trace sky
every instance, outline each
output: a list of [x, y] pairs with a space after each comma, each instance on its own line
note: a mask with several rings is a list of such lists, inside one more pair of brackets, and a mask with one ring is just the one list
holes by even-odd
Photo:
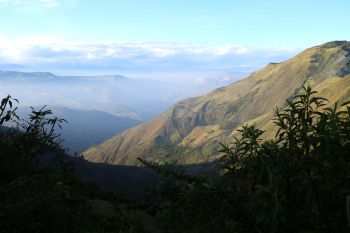
[[51, 71], [62, 74], [67, 73], [120, 73], [134, 76], [153, 75], [168, 77], [183, 75], [213, 75], [237, 73], [251, 71], [269, 62], [277, 62], [287, 59], [308, 47], [334, 40], [350, 40], [349, 18], [350, 1], [342, 0], [243, 0], [89, 0], [0, 0], [0, 69], [37, 70]]

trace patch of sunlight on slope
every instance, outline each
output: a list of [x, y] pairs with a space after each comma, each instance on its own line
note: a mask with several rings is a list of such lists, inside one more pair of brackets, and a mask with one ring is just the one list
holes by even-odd
[[202, 145], [202, 144], [214, 139], [221, 135], [225, 132], [225, 130], [221, 130], [219, 125], [215, 124], [217, 125], [197, 126], [178, 144], [181, 146], [191, 148], [196, 148]]

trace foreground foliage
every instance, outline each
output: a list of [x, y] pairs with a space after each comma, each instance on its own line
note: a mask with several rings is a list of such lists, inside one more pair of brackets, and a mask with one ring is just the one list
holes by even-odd
[[[116, 195], [104, 192], [92, 184], [83, 184], [78, 180], [70, 163], [67, 159], [65, 152], [60, 146], [60, 139], [54, 130], [56, 126], [60, 126], [64, 121], [53, 116], [51, 111], [44, 108], [37, 111], [33, 109], [28, 122], [21, 120], [16, 114], [16, 109], [13, 105], [17, 101], [9, 96], [1, 100], [0, 107], [0, 232], [6, 233], [19, 232], [46, 232], [127, 232], [134, 232], [131, 226], [119, 209], [120, 200]], [[9, 127], [4, 127], [5, 123]]]
[[348, 232], [350, 220], [350, 103], [336, 104], [331, 108], [324, 108], [328, 100], [316, 96], [316, 92], [309, 87], [303, 87], [303, 93], [294, 97], [282, 111], [276, 111], [274, 122], [278, 129], [275, 140], [262, 142], [260, 138], [264, 132], [253, 126], [243, 126], [240, 131], [241, 137], [235, 139], [232, 145], [223, 145], [221, 152], [223, 156], [220, 161], [222, 174], [218, 177], [204, 178], [206, 177], [188, 179], [182, 172], [174, 172], [170, 169], [153, 163], [145, 163], [160, 170], [165, 177], [164, 181], [157, 191], [158, 197], [151, 203], [156, 203], [153, 210], [162, 232], [267, 232], [272, 233], [283, 232], [287, 233], [306, 232]]

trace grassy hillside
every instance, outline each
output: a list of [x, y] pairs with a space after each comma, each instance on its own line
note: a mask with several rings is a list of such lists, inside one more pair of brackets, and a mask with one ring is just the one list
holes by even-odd
[[99, 145], [95, 146], [83, 153], [89, 161], [117, 164], [137, 164], [137, 157], [154, 160], [161, 159], [189, 164], [207, 161], [212, 158], [213, 153], [219, 149], [218, 142], [231, 143], [238, 127], [247, 123], [254, 123], [260, 128], [267, 131], [265, 138], [270, 138], [274, 136], [274, 127], [271, 121], [275, 109], [285, 107], [285, 100], [290, 99], [299, 92], [304, 84], [309, 84], [323, 96], [330, 100], [329, 104], [333, 104], [338, 99], [342, 100], [350, 98], [350, 42], [342, 41], [335, 41], [308, 49], [291, 59], [281, 63], [272, 63], [242, 80], [224, 88], [220, 88], [204, 96], [183, 100], [174, 105], [165, 112], [152, 120], [128, 130]]

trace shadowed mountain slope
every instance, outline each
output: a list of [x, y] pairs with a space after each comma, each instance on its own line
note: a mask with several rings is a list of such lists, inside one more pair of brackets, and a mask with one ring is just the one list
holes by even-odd
[[[75, 173], [82, 182], [93, 183], [105, 190], [108, 191], [117, 193], [123, 197], [129, 199], [142, 198], [151, 194], [150, 190], [156, 188], [159, 183], [158, 175], [153, 171], [149, 169], [135, 166], [113, 165], [103, 163], [92, 163], [81, 158], [65, 155], [64, 160], [71, 163]], [[41, 166], [52, 169], [55, 165], [56, 159], [52, 153], [43, 153], [39, 160]]]
[[[101, 143], [114, 135], [123, 131], [140, 123], [140, 121], [123, 117], [119, 117], [106, 112], [91, 110], [80, 110], [57, 106], [49, 106], [46, 108], [52, 110], [55, 116], [65, 119], [69, 123], [64, 123], [62, 129], [58, 128], [57, 131], [64, 140], [62, 146], [69, 149], [69, 154], [80, 153], [82, 152], [91, 146], [96, 144]], [[27, 120], [31, 110], [29, 107], [21, 107], [18, 111], [18, 115], [26, 120]], [[42, 107], [35, 107], [36, 111]]]
[[271, 120], [276, 108], [283, 108], [286, 100], [297, 94], [303, 85], [309, 84], [318, 91], [320, 95], [330, 100], [329, 104], [333, 104], [335, 101], [349, 99], [350, 95], [350, 42], [344, 41], [335, 41], [308, 49], [291, 59], [281, 63], [272, 63], [250, 75], [246, 78], [226, 87], [220, 88], [204, 96], [186, 99], [175, 104], [162, 114], [150, 121], [127, 130], [99, 145], [92, 147], [83, 154], [87, 159], [94, 162], [104, 162], [114, 164], [137, 164], [137, 157], [153, 160], [162, 159], [170, 161], [177, 161], [185, 164], [206, 162], [211, 159], [211, 154], [219, 149], [219, 142], [229, 143], [235, 134], [237, 128], [245, 123], [254, 124], [266, 131], [265, 138], [271, 138], [274, 134], [273, 124]]
[[144, 168], [132, 166], [119, 165], [115, 165], [96, 163], [92, 163], [83, 159], [79, 158], [71, 158], [76, 173], [80, 178], [84, 182], [91, 182], [95, 183], [99, 186], [106, 190], [118, 193], [125, 198], [141, 198], [151, 194], [146, 191], [155, 188], [158, 184], [158, 178], [156, 174], [152, 171]]

